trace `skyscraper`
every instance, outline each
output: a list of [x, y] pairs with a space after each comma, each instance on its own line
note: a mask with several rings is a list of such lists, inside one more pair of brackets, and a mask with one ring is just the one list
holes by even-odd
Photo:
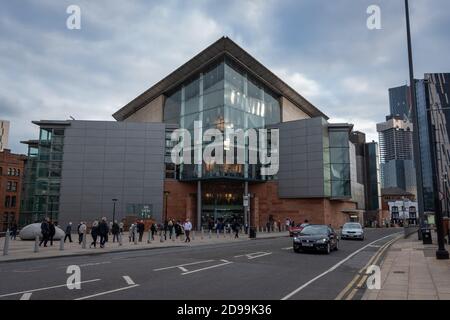
[[10, 126], [9, 121], [4, 120], [0, 120], [0, 151], [1, 153], [4, 149], [8, 148], [9, 127]]
[[405, 85], [400, 87], [390, 88], [389, 90], [389, 94], [390, 114], [394, 116], [399, 116], [404, 119], [408, 118], [410, 117], [411, 107], [409, 95], [409, 87]]
[[377, 130], [379, 134], [381, 169], [381, 179], [383, 188], [397, 187], [409, 192], [416, 194], [416, 186], [413, 156], [412, 140], [413, 138], [413, 127], [411, 122], [399, 116], [387, 116], [385, 122], [377, 124]]

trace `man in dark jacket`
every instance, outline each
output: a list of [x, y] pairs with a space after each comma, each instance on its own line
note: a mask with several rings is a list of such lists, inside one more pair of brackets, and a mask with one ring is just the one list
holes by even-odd
[[144, 225], [143, 221], [142, 219], [139, 223], [138, 221], [137, 227], [137, 231], [139, 235], [139, 242], [142, 242], [143, 234], [145, 230], [145, 223]]
[[106, 217], [103, 217], [102, 220], [99, 225], [100, 244], [100, 248], [104, 248], [105, 243], [107, 240], [107, 236], [109, 232], [109, 227], [106, 220]]
[[53, 221], [51, 220], [50, 219], [49, 226], [49, 235], [50, 245], [53, 246], [53, 239], [56, 233], [55, 225]]
[[119, 241], [119, 237], [120, 229], [119, 225], [116, 220], [115, 222], [114, 220], [114, 222], [111, 229], [113, 230], [111, 230], [113, 237], [113, 242], [115, 242], [115, 240]]
[[66, 226], [65, 232], [64, 243], [68, 237], [70, 244], [72, 241], [71, 234], [72, 226], [72, 222], [68, 222], [70, 223]]
[[39, 245], [40, 247], [44, 242], [44, 247], [47, 247], [47, 243], [49, 238], [50, 229], [49, 228], [48, 218], [45, 218], [41, 224], [41, 231], [42, 237], [41, 241]]

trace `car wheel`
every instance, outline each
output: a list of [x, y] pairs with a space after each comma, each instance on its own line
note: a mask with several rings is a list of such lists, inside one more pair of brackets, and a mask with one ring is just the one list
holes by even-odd
[[297, 253], [301, 253], [301, 249], [299, 248], [294, 248], [294, 252]]

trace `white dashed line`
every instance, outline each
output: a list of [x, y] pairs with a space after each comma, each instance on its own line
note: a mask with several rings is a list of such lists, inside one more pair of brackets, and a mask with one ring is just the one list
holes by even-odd
[[125, 275], [124, 277], [123, 275], [124, 280], [126, 281], [128, 285], [134, 285], [135, 283], [129, 276]]
[[26, 292], [28, 293], [24, 293], [21, 297], [20, 300], [30, 300], [32, 293], [30, 292]]
[[79, 298], [73, 300], [84, 300], [104, 295], [121, 291], [126, 290], [137, 287], [140, 285], [136, 284], [134, 285], [133, 285], [116, 289], [104, 292], [102, 292], [95, 294]]

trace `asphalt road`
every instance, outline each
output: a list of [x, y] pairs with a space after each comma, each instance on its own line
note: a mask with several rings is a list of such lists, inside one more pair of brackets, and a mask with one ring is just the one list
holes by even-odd
[[[0, 299], [32, 299], [134, 299], [206, 300], [215, 299], [223, 300], [310, 299], [334, 299], [378, 250], [385, 243], [394, 238], [399, 229], [366, 229], [366, 241], [341, 241], [339, 250], [329, 254], [303, 253], [297, 254], [292, 251], [292, 238], [261, 239], [251, 241], [219, 245], [169, 248], [117, 253], [109, 253], [93, 256], [70, 257], [18, 262], [0, 263]], [[78, 265], [81, 271], [81, 289], [69, 289], [66, 285], [69, 275], [66, 268], [71, 265]]]

